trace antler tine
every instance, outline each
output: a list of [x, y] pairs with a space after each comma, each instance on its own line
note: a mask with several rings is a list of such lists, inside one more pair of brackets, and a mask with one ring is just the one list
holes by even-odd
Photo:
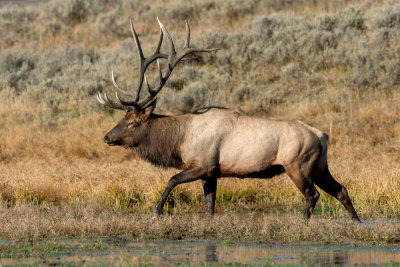
[[119, 91], [126, 95], [130, 95], [132, 94], [128, 92], [119, 87], [119, 86], [116, 81], [115, 78], [113, 70], [112, 71], [112, 81], [115, 88]]
[[129, 107], [134, 107], [136, 110], [140, 110], [142, 108], [136, 103], [138, 102], [132, 101], [126, 101], [122, 99], [118, 96], [118, 92], [116, 92], [116, 97], [119, 102], [124, 106]]
[[116, 82], [115, 79], [113, 69], [112, 72], [112, 81], [114, 86], [119, 90], [121, 90], [121, 89]]
[[[108, 106], [111, 104], [106, 100], [104, 99], [103, 98], [100, 92], [98, 92], [97, 96], [97, 100], [102, 104]], [[105, 97], [107, 100], [106, 94], [105, 92]]]
[[168, 59], [168, 63], [167, 63], [165, 75], [163, 75], [158, 60], [157, 61], [159, 72], [160, 82], [156, 89], [152, 89], [149, 96], [137, 103], [139, 106], [143, 107], [153, 100], [154, 98], [159, 92], [163, 87], [171, 74], [176, 64], [184, 57], [189, 54], [196, 52], [210, 52], [215, 51], [220, 49], [217, 48], [207, 49], [189, 48], [190, 42], [190, 27], [187, 21], [186, 22], [187, 33], [187, 37], [184, 48], [180, 51], [176, 52], [174, 44], [171, 36], [168, 31], [165, 27], [160, 21], [157, 16], [157, 20], [163, 33], [167, 36], [167, 41], [169, 49]]
[[149, 58], [145, 58], [143, 52], [141, 48], [140, 42], [136, 32], [133, 26], [132, 19], [131, 22], [131, 32], [138, 50], [139, 58], [140, 58], [139, 65], [139, 74], [136, 88], [136, 92], [135, 95], [133, 95], [129, 93], [126, 95], [133, 96], [135, 100], [129, 103], [139, 102], [140, 94], [144, 78], [144, 75], [148, 66], [155, 60], [159, 58], [167, 58], [168, 56], [159, 52], [162, 44], [164, 34], [161, 28], [160, 33], [160, 35], [158, 43], [156, 48], [154, 52]]
[[205, 49], [191, 48], [185, 48], [177, 53], [175, 57], [175, 60], [172, 62], [171, 63], [172, 68], [181, 60], [186, 56], [189, 54], [196, 52], [211, 52], [216, 51], [221, 49], [217, 48]]
[[[144, 79], [148, 89], [148, 91], [151, 97], [152, 96], [153, 96], [157, 94], [157, 91], [153, 90], [150, 85], [149, 83], [146, 75], [144, 75]], [[160, 84], [162, 81], [162, 73], [159, 61], [157, 58], [157, 62], [158, 72], [159, 70]]]
[[171, 36], [167, 30], [164, 26], [160, 21], [158, 17], [157, 16], [157, 20], [162, 31], [165, 35], [166, 35], [169, 49], [168, 59], [174, 58], [174, 57], [176, 53], [175, 47]]
[[131, 32], [133, 37], [137, 48], [138, 50], [138, 54], [140, 58], [141, 63], [142, 62], [144, 61], [144, 57], [143, 52], [141, 48], [141, 45], [137, 34], [134, 28], [132, 20], [130, 18]]
[[146, 75], [144, 76], [145, 82], [146, 84], [150, 95], [156, 94], [155, 93], [155, 92], [151, 87], [149, 84], [148, 79], [147, 81], [147, 76]]
[[133, 109], [129, 106], [126, 106], [121, 103], [115, 103], [110, 100], [106, 92], [104, 95], [104, 99], [100, 92], [97, 95], [97, 100], [102, 104], [109, 107], [114, 109], [125, 110], [129, 110]]
[[190, 27], [187, 21], [188, 20], [185, 20], [187, 32], [187, 38], [185, 43], [184, 48], [189, 48], [190, 42]]
[[104, 97], [105, 95], [105, 100], [109, 103], [113, 103], [109, 98], [107, 94], [107, 92], [105, 92]]
[[[219, 50], [218, 48], [206, 49], [189, 48], [190, 42], [190, 27], [189, 23], [185, 20], [187, 32], [187, 39], [186, 39], [184, 48], [178, 52], [176, 52], [172, 38], [163, 24], [159, 21], [158, 16], [157, 19], [164, 34], [167, 35], [168, 42], [170, 53], [168, 56], [168, 59], [169, 69], [173, 69], [176, 64], [184, 57], [189, 54], [196, 52], [210, 52], [214, 51]], [[167, 79], [169, 75], [166, 74]]]
[[143, 81], [143, 75], [145, 71], [144, 66], [145, 59], [138, 36], [134, 28], [132, 20], [130, 19], [131, 28], [131, 32], [137, 48], [139, 57], [139, 74], [136, 89], [135, 95], [130, 93], [128, 95], [133, 97], [135, 100], [136, 103], [139, 100], [141, 88]]
[[102, 98], [100, 92], [98, 92], [98, 94], [96, 96], [97, 100], [102, 104], [105, 105], [105, 103]]
[[162, 71], [161, 69], [159, 60], [157, 60], [157, 66], [159, 74], [160, 84], [164, 83], [163, 82], [163, 78]]
[[148, 81], [146, 76], [144, 73], [149, 65], [155, 60], [157, 59], [158, 68], [160, 69], [159, 62], [158, 58], [168, 58], [168, 56], [160, 53], [160, 49], [162, 44], [163, 39], [163, 35], [164, 35], [162, 30], [160, 27], [160, 35], [158, 43], [156, 48], [154, 52], [150, 57], [145, 59], [144, 65], [144, 69], [143, 76], [149, 92], [151, 94], [149, 95], [154, 95], [156, 92], [153, 90], [151, 88]]
[[159, 41], [156, 48], [155, 52], [152, 54], [158, 54], [160, 50], [162, 44], [163, 38], [163, 32], [161, 28], [160, 30], [160, 34]]

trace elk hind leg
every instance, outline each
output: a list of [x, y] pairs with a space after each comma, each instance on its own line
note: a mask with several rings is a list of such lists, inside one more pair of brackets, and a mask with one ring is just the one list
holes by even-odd
[[217, 185], [217, 178], [215, 177], [210, 177], [209, 179], [203, 180], [202, 180], [204, 192], [205, 200], [205, 208], [207, 213], [211, 216], [214, 214], [215, 204], [216, 195]]
[[319, 187], [342, 203], [345, 208], [351, 215], [353, 220], [361, 222], [359, 218], [349, 197], [347, 189], [335, 180], [329, 171], [327, 165], [322, 173], [322, 174], [317, 176], [313, 178], [314, 183]]
[[318, 200], [320, 195], [313, 183], [309, 175], [301, 172], [300, 168], [293, 166], [291, 167], [285, 167], [285, 170], [296, 186], [304, 196], [306, 201], [306, 206], [304, 214], [304, 218], [306, 222], [309, 220]]

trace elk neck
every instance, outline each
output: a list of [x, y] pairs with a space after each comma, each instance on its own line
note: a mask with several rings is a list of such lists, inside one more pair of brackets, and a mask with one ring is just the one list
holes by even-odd
[[156, 114], [152, 114], [147, 122], [147, 126], [146, 128], [147, 134], [138, 147], [135, 148], [139, 156], [143, 159], [157, 166], [165, 168], [169, 167], [180, 168], [183, 166], [180, 149], [182, 143], [189, 118], [182, 116], [165, 116]]

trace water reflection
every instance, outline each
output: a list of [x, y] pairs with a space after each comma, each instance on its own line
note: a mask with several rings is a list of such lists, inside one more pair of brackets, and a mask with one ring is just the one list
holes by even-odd
[[[349, 264], [351, 261], [352, 256], [346, 249], [340, 250], [334, 249], [336, 250], [331, 251], [327, 248], [321, 247], [319, 251], [307, 252], [301, 252], [299, 253], [300, 257], [300, 261], [297, 259], [296, 261], [296, 257], [288, 258], [286, 259], [291, 259], [297, 262], [297, 263], [302, 262], [308, 262], [312, 263], [325, 265], [326, 264], [331, 264], [338, 265]], [[291, 252], [295, 255], [296, 255], [296, 249]]]
[[148, 255], [151, 255], [155, 261], [159, 262], [161, 254], [158, 252], [162, 251], [162, 261], [167, 262], [192, 262], [196, 263], [209, 262], [240, 263], [259, 263], [298, 264], [303, 263], [335, 265], [364, 265], [375, 264], [379, 265], [389, 263], [400, 263], [400, 246], [386, 247], [363, 247], [341, 246], [284, 245], [274, 244], [245, 244], [241, 243], [231, 244], [223, 244], [214, 242], [198, 241], [164, 241], [162, 242], [149, 242], [158, 248], [153, 251], [147, 250]]
[[[265, 264], [302, 264], [331, 265], [344, 265], [348, 266], [363, 265], [382, 265], [390, 263], [400, 263], [400, 246], [380, 247], [328, 246], [298, 245], [263, 244], [241, 243], [226, 244], [217, 242], [199, 241], [137, 241], [128, 237], [122, 238], [106, 237], [108, 238], [43, 240], [41, 246], [46, 247], [46, 243], [60, 247], [67, 247], [69, 252], [64, 254], [53, 254], [43, 255], [39, 258], [29, 257], [17, 259], [0, 257], [0, 265], [29, 264], [45, 262], [47, 266], [53, 264], [69, 264], [74, 263], [78, 264], [83, 261], [89, 263], [106, 265], [115, 261], [127, 263], [132, 262], [142, 264], [167, 265], [171, 263], [183, 263], [188, 262], [195, 263], [220, 262], [224, 263]], [[92, 249], [94, 245], [102, 250]], [[2, 246], [8, 246], [3, 241]]]
[[206, 257], [205, 261], [208, 262], [213, 262], [218, 261], [217, 252], [217, 246], [212, 244], [213, 245], [206, 245]]
[[343, 264], [345, 263], [348, 258], [349, 260], [349, 256], [347, 251], [343, 251], [339, 253], [335, 253], [334, 251], [333, 258], [333, 262], [331, 263], [338, 264]]

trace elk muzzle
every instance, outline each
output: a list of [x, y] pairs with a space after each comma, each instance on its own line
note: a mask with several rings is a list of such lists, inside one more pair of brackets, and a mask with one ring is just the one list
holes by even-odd
[[114, 145], [121, 145], [121, 141], [120, 139], [112, 140], [113, 139], [109, 137], [109, 134], [106, 134], [104, 137], [104, 142], [109, 145], [113, 146]]

